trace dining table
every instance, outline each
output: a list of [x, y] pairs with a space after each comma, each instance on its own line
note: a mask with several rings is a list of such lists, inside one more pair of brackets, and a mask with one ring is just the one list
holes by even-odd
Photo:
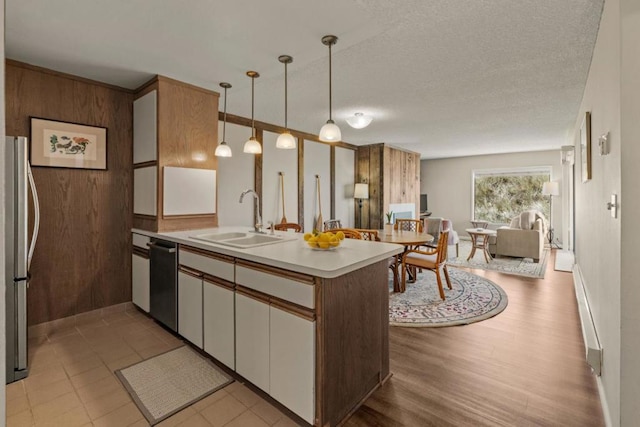
[[[383, 230], [378, 230], [378, 237], [382, 242], [389, 243], [394, 243], [403, 245], [404, 249], [403, 253], [397, 255], [394, 259], [394, 264], [393, 268], [394, 276], [394, 292], [401, 292], [398, 269], [402, 262], [402, 256], [408, 251], [415, 247], [434, 241], [434, 236], [424, 232], [420, 232], [401, 230], [394, 230], [390, 232]], [[415, 280], [411, 271], [408, 271], [411, 281]]]

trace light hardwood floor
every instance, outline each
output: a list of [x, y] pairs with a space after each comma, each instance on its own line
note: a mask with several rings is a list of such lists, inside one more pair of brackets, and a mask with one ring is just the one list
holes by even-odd
[[554, 271], [555, 249], [547, 265], [545, 279], [532, 279], [481, 270], [469, 270], [498, 284], [506, 291], [509, 299], [508, 307], [497, 316], [475, 324], [444, 328], [412, 328], [390, 327], [391, 370], [394, 375], [382, 388], [376, 391], [345, 425], [350, 426], [504, 426], [605, 426], [595, 378], [586, 364], [577, 306], [571, 273]]
[[[604, 426], [595, 379], [586, 366], [571, 273], [554, 272], [552, 255], [544, 280], [523, 278], [479, 270], [473, 272], [496, 282], [508, 293], [509, 306], [498, 316], [475, 324], [446, 328], [408, 328], [392, 327], [390, 333], [391, 369], [393, 376], [382, 388], [375, 392], [347, 422], [347, 426]], [[27, 379], [7, 386], [7, 426], [142, 426], [148, 425], [112, 371], [183, 344], [147, 317], [134, 310], [115, 307], [102, 313], [100, 317], [82, 316], [72, 325], [61, 322], [53, 329], [31, 331], [30, 344], [31, 376]], [[234, 383], [171, 417], [159, 425], [262, 427], [272, 425], [281, 427], [296, 425], [265, 400], [240, 383]]]

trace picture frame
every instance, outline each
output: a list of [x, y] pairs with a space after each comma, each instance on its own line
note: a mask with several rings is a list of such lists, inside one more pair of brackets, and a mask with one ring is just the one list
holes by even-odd
[[587, 111], [580, 128], [581, 165], [581, 170], [582, 182], [585, 183], [589, 181], [592, 177], [591, 154], [591, 114]]
[[30, 146], [29, 157], [32, 166], [100, 170], [107, 170], [107, 128], [87, 125], [77, 123], [45, 119], [36, 117], [30, 117]]

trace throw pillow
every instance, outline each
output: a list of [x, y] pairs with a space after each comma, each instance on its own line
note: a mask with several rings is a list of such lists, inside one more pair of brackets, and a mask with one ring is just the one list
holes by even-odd
[[513, 217], [509, 225], [509, 228], [513, 228], [520, 229], [520, 215], [516, 215], [518, 216]]
[[530, 230], [533, 228], [533, 224], [535, 220], [535, 211], [526, 211], [521, 213], [520, 218], [520, 228], [526, 230]]

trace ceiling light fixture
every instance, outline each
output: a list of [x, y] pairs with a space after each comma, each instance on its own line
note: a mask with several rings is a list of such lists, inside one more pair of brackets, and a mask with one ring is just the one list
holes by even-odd
[[256, 139], [255, 135], [254, 116], [254, 87], [255, 79], [259, 77], [259, 73], [255, 71], [247, 71], [246, 74], [248, 76], [252, 79], [252, 94], [251, 117], [252, 135], [249, 140], [245, 142], [243, 150], [244, 153], [257, 154], [262, 154], [262, 148], [260, 142]]
[[220, 157], [232, 157], [232, 151], [229, 145], [225, 142], [226, 136], [226, 129], [227, 107], [227, 89], [232, 87], [232, 85], [223, 81], [220, 86], [224, 88], [224, 103], [223, 126], [223, 134], [222, 141], [216, 148], [215, 152], [215, 156]]
[[321, 40], [323, 44], [329, 47], [329, 119], [321, 129], [319, 135], [320, 141], [327, 142], [335, 142], [341, 140], [341, 132], [339, 128], [332, 119], [332, 77], [331, 73], [332, 69], [331, 54], [331, 47], [337, 42], [338, 38], [332, 35], [326, 35]]
[[367, 127], [371, 122], [373, 117], [364, 114], [360, 112], [356, 112], [353, 116], [347, 118], [346, 120], [348, 124], [352, 127], [356, 129], [361, 129]]
[[287, 89], [288, 85], [287, 76], [287, 65], [293, 62], [293, 58], [288, 55], [282, 55], [278, 57], [279, 61], [284, 64], [285, 68], [285, 128], [284, 132], [279, 135], [276, 142], [276, 148], [283, 149], [296, 149], [296, 140], [289, 131], [288, 126], [288, 118], [287, 114], [288, 110], [288, 93]]

